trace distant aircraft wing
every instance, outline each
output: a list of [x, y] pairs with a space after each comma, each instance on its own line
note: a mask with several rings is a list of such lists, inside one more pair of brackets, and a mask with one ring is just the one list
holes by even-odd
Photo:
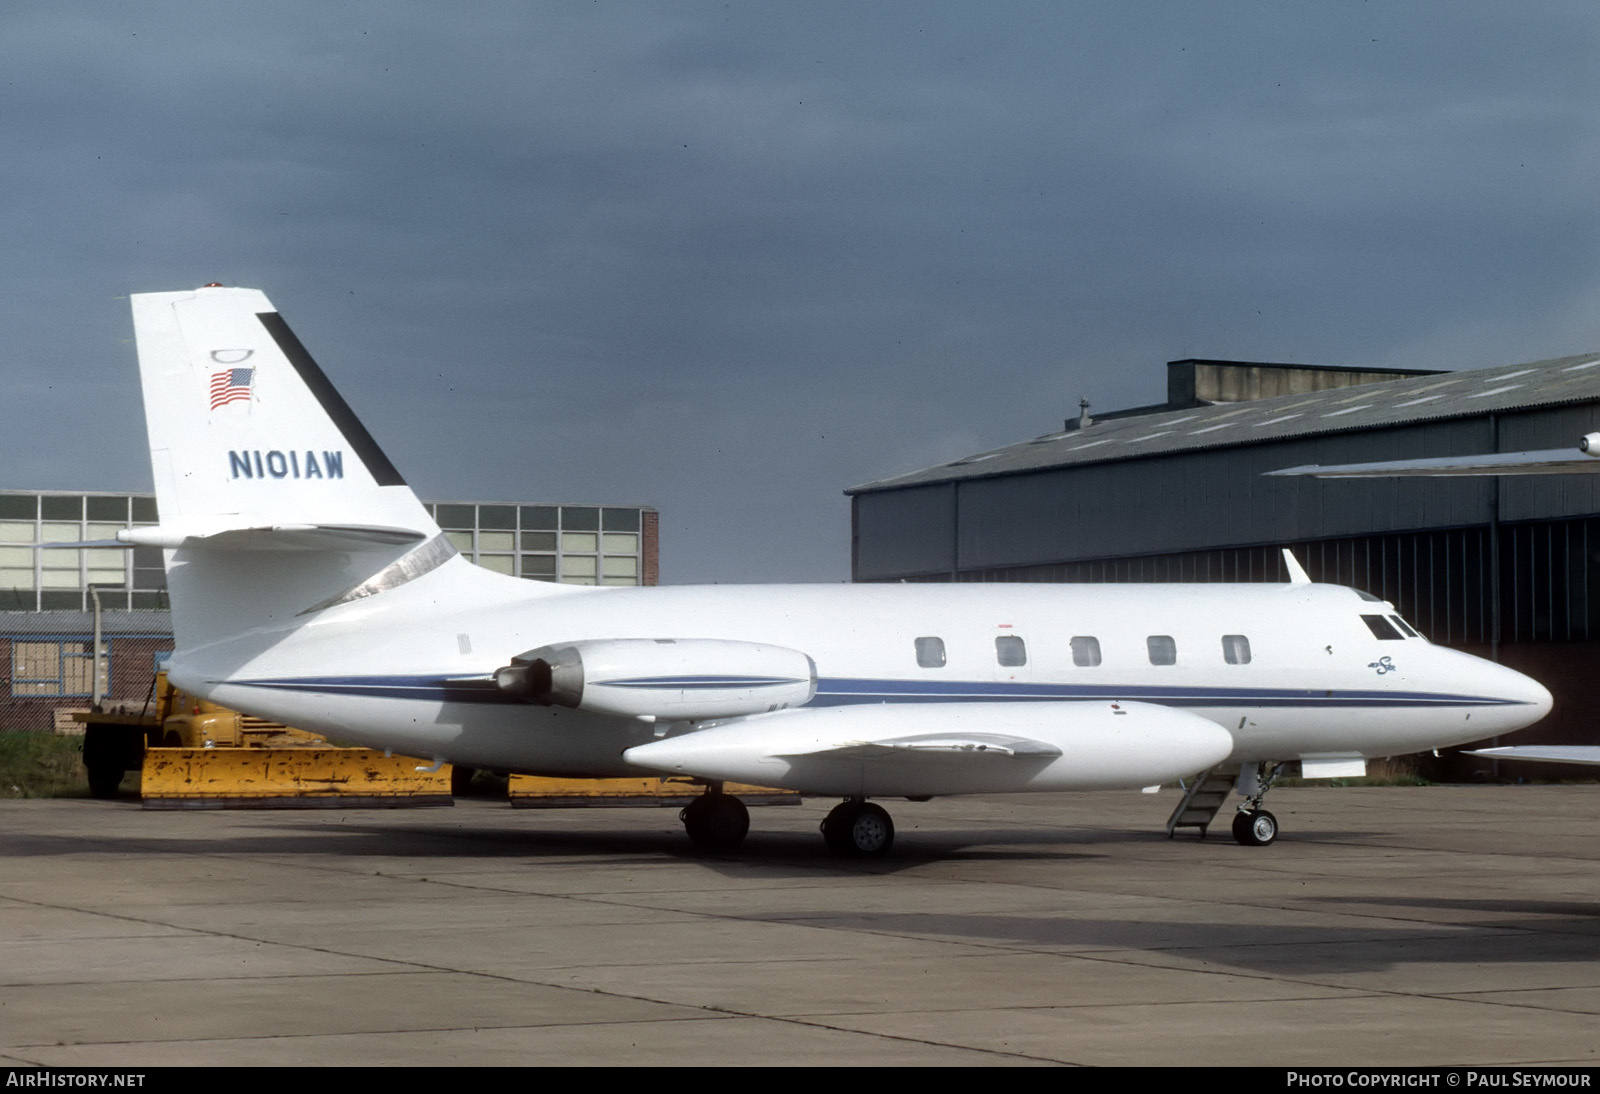
[[1307, 476], [1325, 478], [1429, 477], [1577, 474], [1600, 473], [1600, 444], [1594, 452], [1579, 448], [1373, 462], [1336, 465], [1306, 465], [1265, 472], [1271, 476]]
[[1600, 765], [1600, 746], [1561, 745], [1509, 746], [1468, 751], [1467, 754], [1499, 759], [1595, 765]]

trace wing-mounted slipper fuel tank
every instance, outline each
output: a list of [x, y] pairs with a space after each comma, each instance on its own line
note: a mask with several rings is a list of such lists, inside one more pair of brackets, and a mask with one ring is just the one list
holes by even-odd
[[673, 735], [626, 750], [627, 762], [660, 771], [844, 796], [917, 796], [1015, 791], [1137, 788], [1186, 777], [1219, 764], [1234, 748], [1232, 736], [1216, 723], [1181, 710], [1138, 702], [1070, 702], [1044, 701], [880, 704], [806, 708], [756, 716]]
[[523, 653], [495, 673], [495, 683], [502, 692], [531, 703], [562, 706], [595, 713], [669, 721], [683, 721], [767, 713], [805, 704], [816, 694], [816, 667], [808, 655], [792, 649], [740, 641], [708, 639], [600, 639], [545, 646]]

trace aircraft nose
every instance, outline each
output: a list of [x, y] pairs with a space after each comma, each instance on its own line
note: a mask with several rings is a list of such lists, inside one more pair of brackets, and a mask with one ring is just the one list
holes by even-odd
[[1536, 712], [1534, 721], [1541, 719], [1551, 711], [1553, 704], [1553, 697], [1550, 691], [1536, 680], [1528, 676], [1509, 670], [1516, 678], [1521, 690], [1516, 694], [1521, 701], [1533, 707]]
[[1480, 676], [1481, 682], [1489, 685], [1489, 690], [1495, 695], [1511, 703], [1517, 704], [1516, 713], [1519, 724], [1524, 726], [1533, 724], [1549, 713], [1553, 705], [1553, 698], [1549, 690], [1538, 681], [1520, 672], [1497, 664], [1485, 663], [1484, 668], [1492, 668], [1492, 678], [1485, 679]]

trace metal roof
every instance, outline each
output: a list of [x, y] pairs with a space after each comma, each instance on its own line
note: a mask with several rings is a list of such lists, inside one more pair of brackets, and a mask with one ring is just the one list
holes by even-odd
[[851, 487], [844, 492], [850, 494], [1250, 444], [1292, 438], [1481, 415], [1496, 412], [1600, 400], [1600, 355], [1588, 354], [1493, 368], [1437, 374], [1237, 403], [1224, 403], [1095, 422], [1086, 428], [1064, 430], [935, 466]]

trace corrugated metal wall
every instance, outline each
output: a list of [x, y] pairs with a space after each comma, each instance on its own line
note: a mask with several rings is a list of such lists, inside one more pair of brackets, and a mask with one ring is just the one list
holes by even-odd
[[1266, 478], [1261, 472], [1287, 466], [1573, 446], [1580, 435], [1600, 427], [1600, 407], [1589, 405], [1503, 414], [1496, 423], [1486, 416], [1356, 433], [1324, 436], [858, 494], [854, 497], [855, 580], [881, 580], [1124, 557], [1139, 557], [1268, 544], [1330, 540], [1377, 534], [1487, 526], [1498, 491], [1500, 520], [1510, 523], [1600, 515], [1600, 474], [1495, 480], [1459, 479], [1331, 480]]

